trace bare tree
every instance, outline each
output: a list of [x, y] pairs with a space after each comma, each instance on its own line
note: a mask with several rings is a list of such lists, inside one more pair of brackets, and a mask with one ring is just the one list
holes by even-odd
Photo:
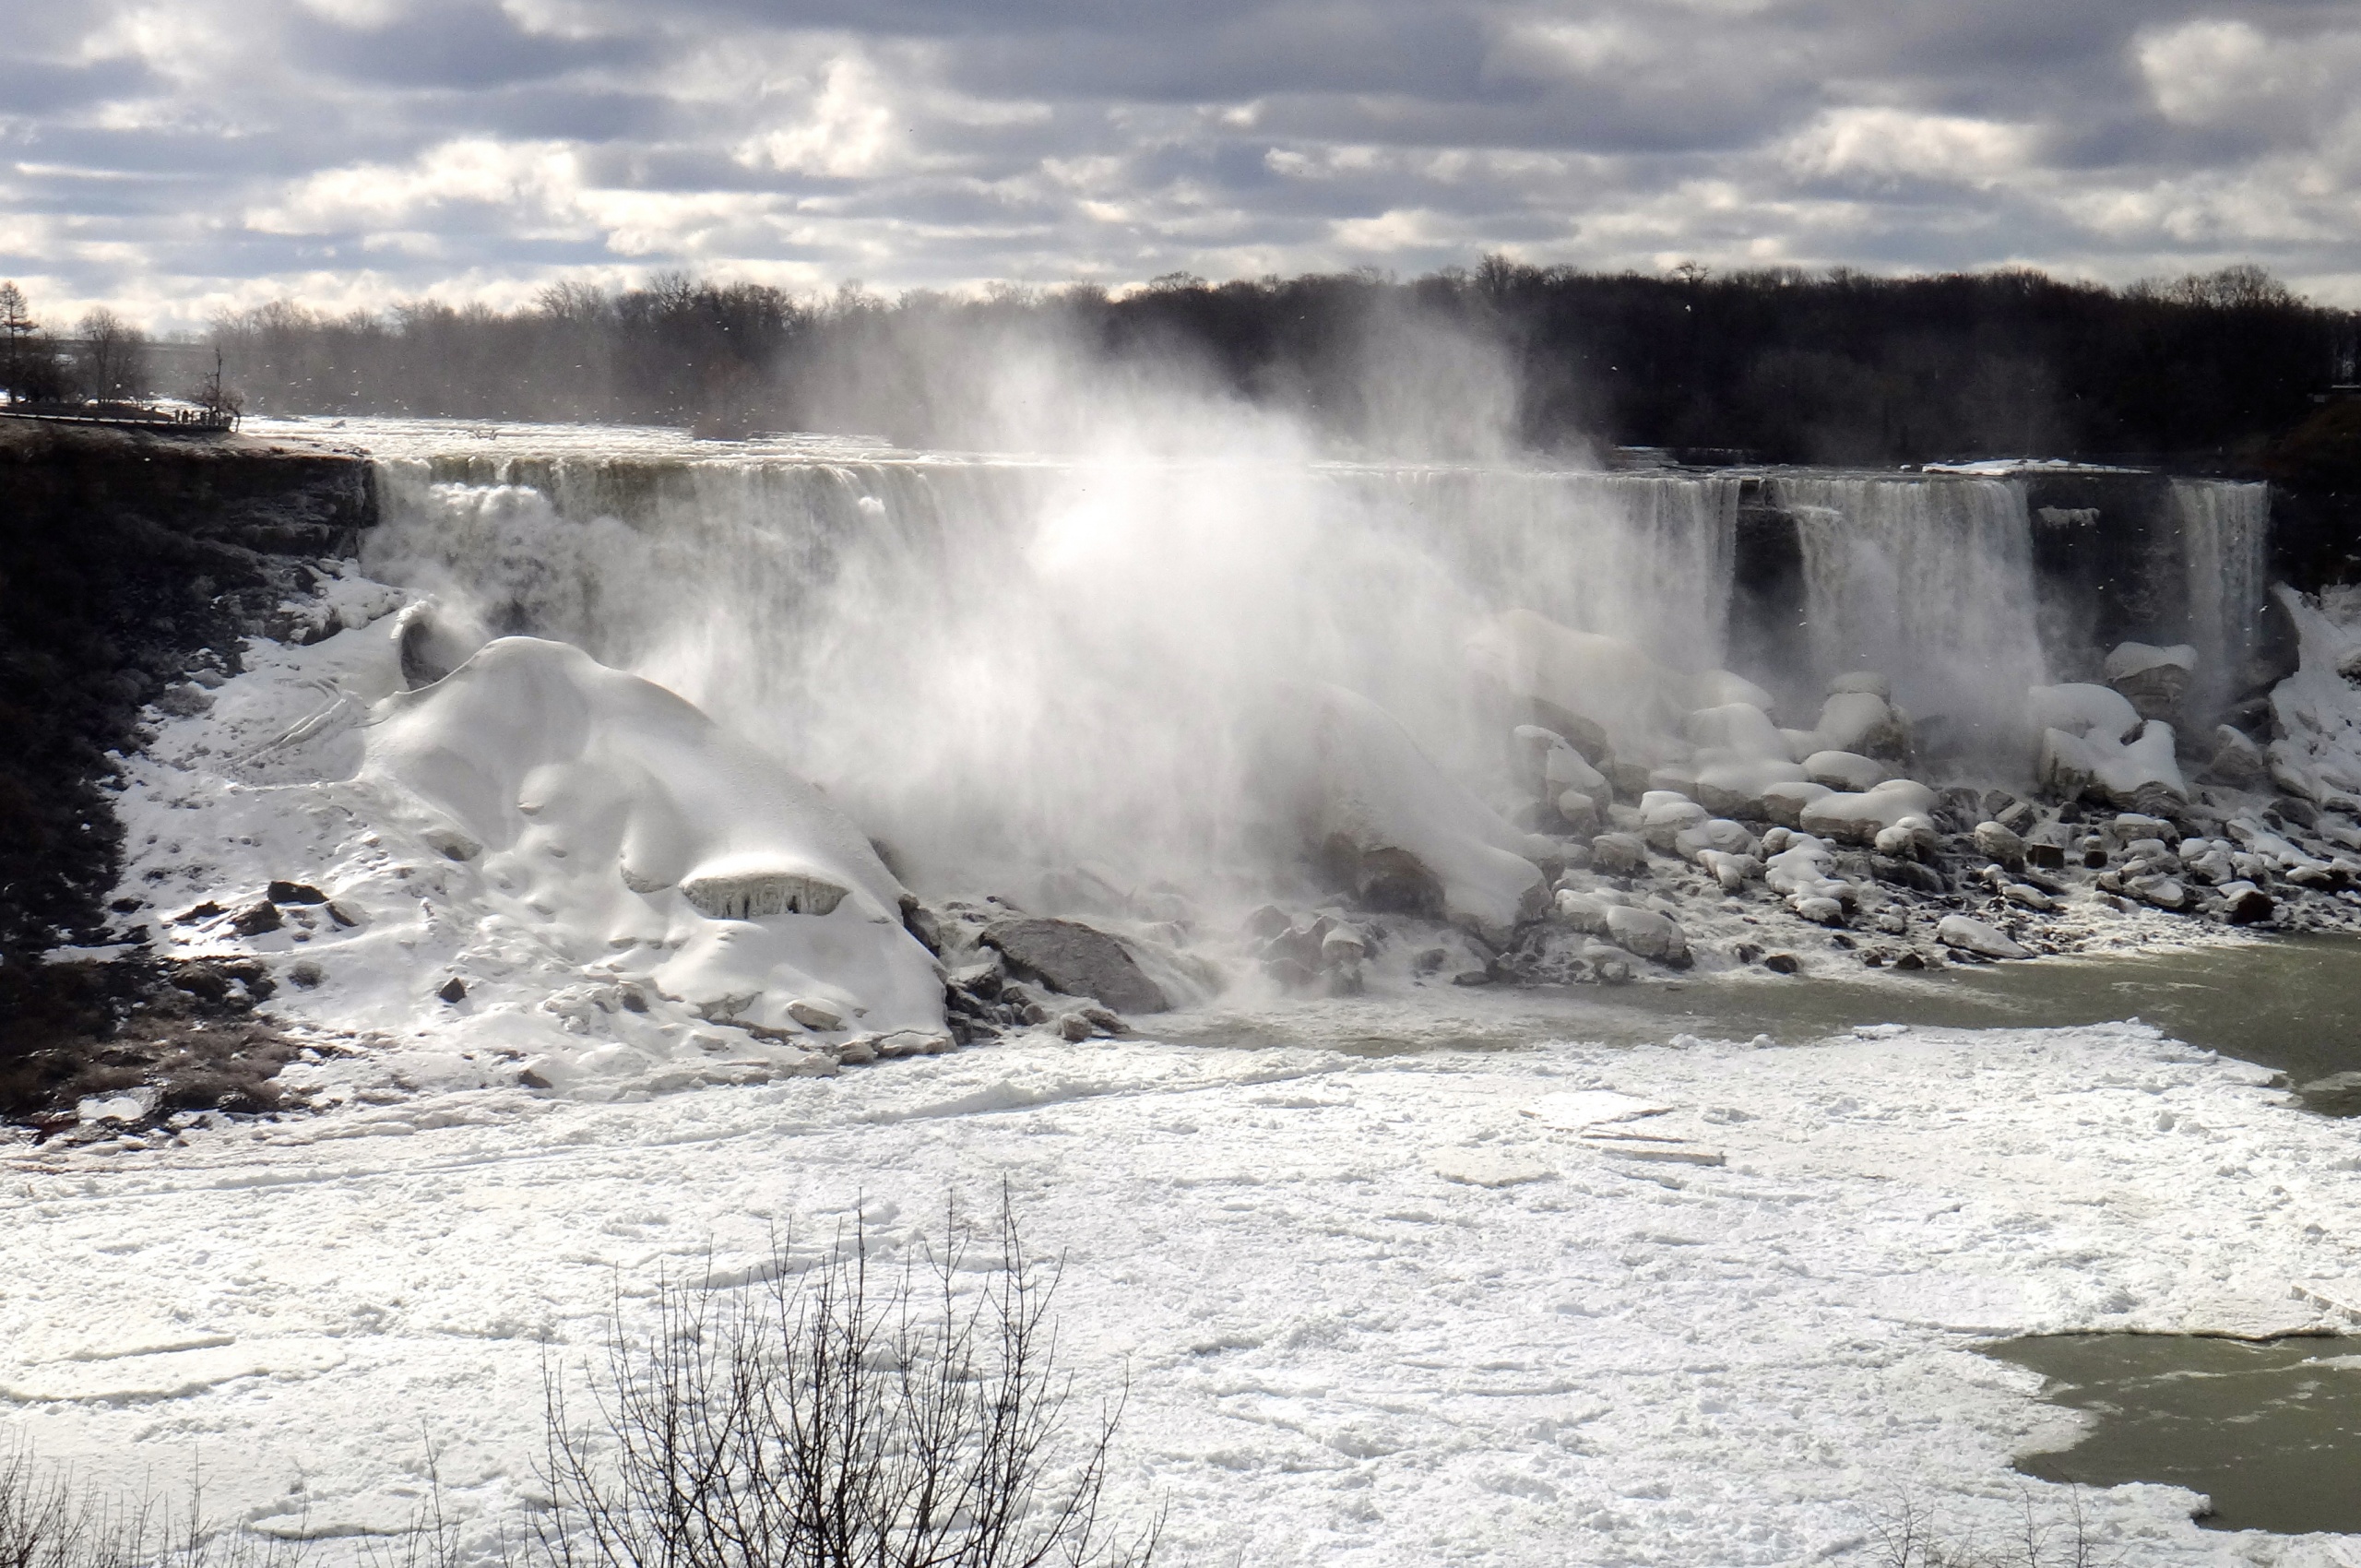
[[141, 399], [147, 393], [147, 339], [145, 334], [103, 305], [88, 312], [77, 324], [77, 331], [82, 344], [82, 363], [86, 393], [102, 402], [125, 402]]
[[27, 397], [23, 386], [27, 379], [24, 365], [31, 340], [39, 327], [30, 315], [27, 299], [19, 286], [13, 280], [0, 280], [0, 390], [11, 402]]
[[1058, 1269], [1026, 1258], [1004, 1197], [996, 1234], [1000, 1266], [981, 1291], [965, 1297], [957, 1287], [969, 1239], [955, 1215], [923, 1274], [907, 1267], [881, 1285], [861, 1229], [808, 1273], [795, 1274], [786, 1247], [775, 1244], [769, 1283], [741, 1292], [667, 1282], [658, 1288], [654, 1328], [635, 1335], [616, 1307], [590, 1423], [575, 1427], [554, 1372], [547, 1378], [548, 1479], [558, 1506], [536, 1536], [550, 1568], [1031, 1568], [1045, 1564], [1146, 1568], [1157, 1526], [1121, 1542], [1100, 1522], [1100, 1503], [1119, 1406], [1068, 1443], [1069, 1379], [1055, 1371], [1055, 1337], [1048, 1313]]
[[244, 404], [243, 395], [225, 383], [224, 351], [216, 345], [214, 367], [185, 396], [187, 400], [196, 404], [203, 410], [208, 423], [234, 430], [242, 419]]

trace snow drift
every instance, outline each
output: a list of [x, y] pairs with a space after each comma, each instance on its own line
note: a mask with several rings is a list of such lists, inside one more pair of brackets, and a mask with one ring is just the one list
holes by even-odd
[[494, 640], [438, 683], [387, 698], [372, 717], [362, 780], [395, 788], [414, 805], [427, 837], [453, 860], [475, 862], [492, 901], [588, 969], [645, 984], [709, 1018], [794, 1036], [822, 1018], [865, 1030], [942, 1029], [942, 985], [933, 957], [901, 924], [906, 892], [862, 835], [813, 788], [662, 686], [599, 665], [578, 648], [529, 637]]

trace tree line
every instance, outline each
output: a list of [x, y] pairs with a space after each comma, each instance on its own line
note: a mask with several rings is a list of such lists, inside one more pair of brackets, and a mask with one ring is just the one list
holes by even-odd
[[73, 323], [71, 338], [62, 340], [33, 315], [27, 296], [14, 280], [0, 280], [0, 393], [15, 403], [56, 403], [86, 400], [116, 403], [137, 403], [152, 395], [152, 367], [148, 335], [108, 307], [94, 307]]
[[1438, 343], [1478, 346], [1510, 388], [1501, 413], [1513, 444], [1543, 451], [1594, 444], [1733, 450], [1761, 460], [1867, 464], [2032, 454], [2238, 461], [2302, 419], [2325, 385], [2352, 379], [2361, 315], [2307, 302], [2253, 266], [2117, 289], [2024, 269], [1885, 279], [1845, 269], [1602, 274], [1490, 258], [1403, 282], [1370, 271], [1211, 283], [1177, 274], [1116, 297], [1089, 285], [1046, 291], [998, 285], [973, 299], [917, 291], [889, 301], [851, 285], [821, 298], [670, 273], [617, 293], [563, 282], [516, 311], [420, 300], [383, 312], [328, 315], [286, 301], [221, 317], [210, 334], [255, 410], [664, 423], [725, 435], [761, 430], [860, 430], [918, 445], [986, 445], [1011, 438], [1003, 371], [1014, 354], [1048, 352], [1062, 367], [1099, 375], [1179, 374], [1232, 395], [1293, 410], [1344, 444], [1380, 446], [1402, 439], [1404, 421], [1387, 388], [1434, 378]]

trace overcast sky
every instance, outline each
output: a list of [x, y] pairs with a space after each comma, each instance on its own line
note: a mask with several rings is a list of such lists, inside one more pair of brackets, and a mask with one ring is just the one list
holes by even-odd
[[63, 0], [9, 5], [0, 66], [0, 265], [54, 318], [102, 299], [165, 329], [280, 295], [338, 310], [426, 294], [516, 303], [562, 275], [622, 284], [670, 267], [816, 290], [858, 278], [875, 289], [1093, 279], [1116, 286], [1181, 269], [1215, 279], [1370, 265], [1408, 276], [1498, 250], [1527, 261], [1611, 267], [1843, 264], [1888, 272], [2027, 263], [2115, 282], [2254, 259], [2314, 296], [2361, 306], [2361, 5], [2106, 0], [1607, 0], [1546, 5], [1447, 0]]

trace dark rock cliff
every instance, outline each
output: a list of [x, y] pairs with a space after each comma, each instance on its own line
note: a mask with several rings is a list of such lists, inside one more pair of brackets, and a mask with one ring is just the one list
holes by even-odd
[[0, 1114], [24, 1111], [69, 1086], [63, 1044], [108, 1039], [154, 986], [137, 965], [42, 964], [46, 949], [110, 940], [105, 901], [120, 869], [119, 828], [107, 802], [114, 769], [108, 757], [141, 744], [141, 709], [189, 673], [236, 673], [244, 636], [270, 625], [284, 601], [313, 586], [312, 563], [353, 554], [375, 511], [370, 466], [360, 454], [228, 435], [174, 434], [0, 419]]

